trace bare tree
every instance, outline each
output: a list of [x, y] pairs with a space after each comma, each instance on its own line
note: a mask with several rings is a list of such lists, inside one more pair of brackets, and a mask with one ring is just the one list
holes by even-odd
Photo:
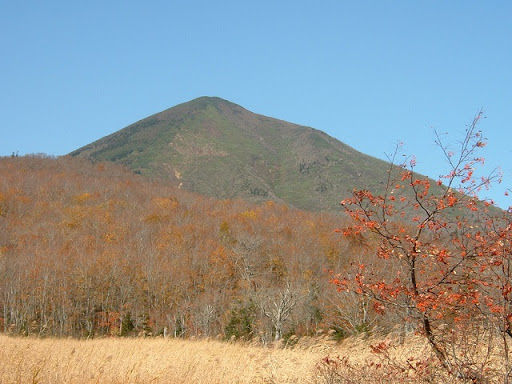
[[281, 289], [272, 295], [268, 295], [261, 303], [261, 308], [265, 316], [269, 318], [275, 331], [274, 340], [278, 342], [282, 337], [284, 323], [289, 319], [300, 298], [297, 290], [291, 289], [289, 282], [284, 289]]

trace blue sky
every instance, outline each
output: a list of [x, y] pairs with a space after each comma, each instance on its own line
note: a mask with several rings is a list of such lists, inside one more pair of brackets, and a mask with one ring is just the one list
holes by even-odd
[[446, 169], [440, 152], [434, 144], [434, 129], [448, 133], [447, 142], [456, 142], [477, 112], [483, 107], [486, 118], [480, 126], [489, 141], [482, 154], [487, 159], [486, 172], [500, 166], [504, 174], [503, 183], [483, 196], [493, 198], [504, 208], [512, 203], [503, 196], [504, 188], [512, 188], [512, 116], [512, 1], [331, 1], [140, 1], [0, 1], [0, 155], [39, 153], [62, 155], [159, 111], [204, 95], [222, 97], [257, 113], [320, 129], [366, 154], [385, 159], [399, 141], [404, 142], [403, 153], [416, 155], [418, 171], [435, 178]]

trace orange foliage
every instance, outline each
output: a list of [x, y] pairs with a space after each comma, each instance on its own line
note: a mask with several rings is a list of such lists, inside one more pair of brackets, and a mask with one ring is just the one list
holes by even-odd
[[[164, 331], [177, 336], [212, 335], [223, 334], [234, 303], [255, 301], [260, 292], [280, 289], [286, 284], [294, 284], [303, 294], [315, 286], [320, 287], [317, 298], [307, 304], [324, 312], [324, 322], [332, 321], [322, 299], [330, 288], [322, 285], [328, 266], [339, 268], [350, 261], [332, 230], [339, 216], [301, 212], [273, 202], [256, 205], [241, 201], [218, 201], [195, 195], [156, 181], [151, 181], [108, 163], [96, 165], [77, 158], [28, 157], [0, 158], [0, 227], [0, 314], [8, 314], [1, 331], [47, 335], [90, 336], [120, 332], [120, 319], [130, 312], [135, 334], [141, 331], [156, 334]], [[307, 329], [325, 326], [312, 320], [307, 311], [297, 311], [293, 321], [296, 328]], [[254, 309], [254, 332], [267, 333], [272, 331], [267, 319]]]
[[[352, 223], [340, 231], [349, 238], [359, 234], [366, 242], [375, 241], [373, 250], [380, 263], [373, 258], [354, 269], [350, 277], [331, 280], [340, 289], [349, 289], [373, 300], [373, 310], [379, 314], [386, 314], [385, 309], [390, 309], [405, 323], [413, 321], [427, 339], [443, 366], [453, 374], [455, 355], [461, 352], [448, 344], [471, 329], [477, 329], [483, 324], [504, 335], [505, 362], [509, 360], [506, 336], [512, 337], [512, 289], [509, 282], [512, 277], [512, 218], [509, 214], [478, 200], [476, 194], [482, 186], [486, 187], [495, 176], [475, 180], [475, 167], [484, 161], [473, 153], [484, 145], [480, 132], [475, 130], [480, 113], [466, 132], [458, 157], [441, 144], [439, 137], [437, 142], [449, 160], [451, 170], [444, 178], [445, 183], [431, 184], [430, 180], [417, 177], [414, 171], [415, 162], [411, 162], [409, 170], [405, 165], [399, 167], [391, 166], [384, 194], [378, 196], [364, 190], [354, 192], [352, 197], [341, 202]], [[474, 368], [463, 367], [468, 370], [468, 377], [477, 378]], [[448, 341], [446, 327], [452, 337]], [[399, 190], [399, 199], [394, 196]]]

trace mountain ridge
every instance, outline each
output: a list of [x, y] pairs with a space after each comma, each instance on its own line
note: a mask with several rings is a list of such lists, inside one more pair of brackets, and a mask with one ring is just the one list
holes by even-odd
[[297, 208], [309, 210], [330, 210], [339, 209], [338, 202], [354, 188], [381, 189], [390, 164], [364, 154], [319, 130], [254, 113], [239, 105], [220, 98], [204, 96], [175, 106], [150, 116], [74, 151], [69, 155], [86, 157], [94, 161], [110, 161], [123, 164], [134, 171], [147, 176], [165, 179], [181, 188], [221, 199], [243, 198], [255, 201], [274, 200], [287, 203]]

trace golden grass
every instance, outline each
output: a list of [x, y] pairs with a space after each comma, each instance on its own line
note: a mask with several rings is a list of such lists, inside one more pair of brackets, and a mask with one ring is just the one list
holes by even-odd
[[[336, 344], [325, 338], [303, 338], [292, 348], [258, 346], [247, 343], [231, 343], [214, 340], [189, 340], [154, 338], [138, 339], [111, 338], [88, 340], [16, 338], [0, 335], [0, 383], [71, 383], [75, 384], [94, 383], [227, 383], [312, 383], [323, 382], [318, 379], [318, 365], [325, 356], [348, 356], [355, 364], [378, 358], [370, 350], [369, 346], [372, 341], [355, 339]], [[400, 354], [424, 354], [425, 344], [411, 341], [402, 350], [393, 352]]]

